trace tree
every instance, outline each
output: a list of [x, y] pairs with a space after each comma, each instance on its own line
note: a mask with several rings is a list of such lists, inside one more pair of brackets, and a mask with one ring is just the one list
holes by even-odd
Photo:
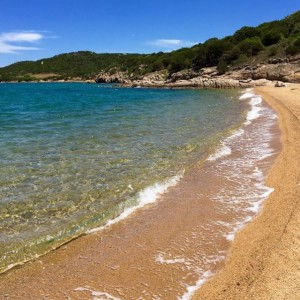
[[197, 53], [193, 61], [193, 68], [195, 69], [199, 69], [205, 66], [206, 64], [206, 58], [207, 50], [205, 46], [203, 45], [199, 45]]
[[254, 37], [259, 37], [260, 35], [260, 33], [258, 29], [254, 27], [251, 27], [245, 26], [235, 32], [233, 36], [234, 40], [238, 43], [246, 39]]
[[206, 64], [211, 66], [213, 65], [217, 65], [224, 52], [232, 48], [233, 45], [227, 41], [221, 40], [215, 39], [217, 40], [212, 40], [207, 43], [205, 43], [207, 47], [206, 58]]
[[217, 66], [217, 69], [219, 73], [219, 74], [223, 75], [222, 74], [226, 73], [227, 69], [228, 69], [227, 64], [224, 60], [220, 60]]
[[234, 46], [233, 48], [227, 51], [225, 51], [221, 58], [221, 60], [223, 60], [227, 62], [229, 64], [233, 61], [239, 58], [239, 57], [241, 53], [241, 51], [239, 47], [238, 46]]
[[260, 38], [256, 37], [253, 38], [244, 40], [243, 41], [239, 43], [239, 47], [242, 53], [246, 54], [248, 57], [253, 56], [257, 54], [262, 50], [263, 50], [263, 46], [261, 42]]
[[262, 41], [265, 46], [268, 46], [278, 43], [281, 38], [281, 34], [278, 32], [276, 31], [272, 31], [267, 33], [263, 36]]
[[291, 55], [295, 55], [299, 53], [300, 53], [300, 38], [299, 38], [297, 39], [296, 39], [292, 45], [288, 46], [286, 50], [286, 54]]

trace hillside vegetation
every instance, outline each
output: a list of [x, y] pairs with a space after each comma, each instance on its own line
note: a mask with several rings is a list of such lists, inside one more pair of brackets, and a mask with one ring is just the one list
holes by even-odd
[[141, 76], [156, 71], [165, 70], [170, 74], [186, 69], [191, 69], [198, 70], [204, 67], [217, 66], [220, 74], [225, 73], [228, 69], [245, 64], [251, 64], [260, 62], [272, 58], [281, 58], [289, 56], [293, 56], [300, 53], [300, 11], [298, 11], [282, 20], [264, 23], [256, 27], [245, 26], [238, 30], [232, 35], [221, 39], [213, 38], [189, 48], [184, 48], [168, 53], [161, 52], [150, 54], [99, 54], [92, 52], [84, 51], [62, 54], [49, 58], [36, 61], [29, 61], [19, 62], [0, 69], [0, 81], [16, 81], [47, 80], [69, 80], [76, 79], [81, 80], [94, 79], [99, 72], [109, 72], [110, 74], [121, 71], [126, 72], [133, 77]]

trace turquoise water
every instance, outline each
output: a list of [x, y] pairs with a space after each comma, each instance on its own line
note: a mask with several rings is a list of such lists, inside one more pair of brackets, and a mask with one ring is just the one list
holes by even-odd
[[178, 175], [199, 161], [207, 158], [216, 148], [222, 138], [243, 122], [248, 104], [239, 100], [239, 93], [235, 91], [223, 91], [136, 89], [119, 88], [113, 85], [102, 85], [78, 83], [23, 83], [18, 84], [0, 84], [0, 227], [1, 257], [0, 270], [4, 270], [12, 265], [48, 251], [75, 237], [116, 217], [127, 207], [137, 205], [141, 199], [141, 192]]

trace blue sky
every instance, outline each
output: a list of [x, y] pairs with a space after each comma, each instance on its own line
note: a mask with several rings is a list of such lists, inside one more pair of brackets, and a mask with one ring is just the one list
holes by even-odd
[[0, 67], [22, 60], [35, 60], [52, 56], [57, 54], [82, 50], [87, 50], [99, 53], [107, 52], [130, 53], [149, 53], [161, 51], [169, 51], [204, 41], [212, 37], [220, 38], [232, 34], [242, 26], [255, 26], [261, 23], [282, 18], [300, 9], [300, 0], [287, 0], [283, 1], [275, 0], [253, 0], [249, 1], [237, 0], [212, 0], [208, 1], [204, 0], [126, 0], [84, 0], [1, 0], [0, 13]]

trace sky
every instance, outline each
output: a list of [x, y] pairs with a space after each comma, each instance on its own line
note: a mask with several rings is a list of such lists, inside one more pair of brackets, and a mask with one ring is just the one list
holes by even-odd
[[150, 53], [162, 51], [170, 51], [184, 47], [189, 47], [213, 37], [221, 38], [230, 35], [243, 26], [256, 26], [262, 23], [283, 18], [300, 9], [300, 0], [253, 0], [249, 1], [237, 0], [134, 0], [31, 0], [0, 0], [0, 68], [18, 61], [29, 60], [36, 60], [49, 57], [63, 53], [86, 50], [101, 53]]

